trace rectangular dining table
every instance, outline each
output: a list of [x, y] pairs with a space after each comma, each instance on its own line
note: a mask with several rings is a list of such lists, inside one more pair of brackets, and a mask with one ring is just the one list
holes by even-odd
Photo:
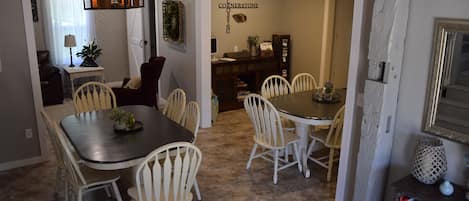
[[194, 136], [190, 131], [164, 116], [160, 111], [148, 106], [137, 105], [135, 106], [124, 106], [119, 108], [125, 111], [132, 112], [137, 120], [143, 123], [143, 130], [127, 133], [119, 133], [114, 131], [113, 126], [114, 122], [109, 118], [111, 110], [82, 113], [68, 116], [61, 121], [61, 126], [73, 147], [85, 165], [91, 168], [101, 170], [115, 170], [128, 168], [137, 165], [147, 155], [159, 147], [170, 143], [183, 141], [190, 142], [194, 141]]
[[332, 124], [332, 121], [335, 115], [338, 111], [345, 103], [346, 93], [346, 89], [336, 89], [336, 92], [339, 96], [339, 101], [331, 104], [327, 103], [320, 103], [314, 100], [313, 101], [313, 96], [316, 92], [316, 90], [312, 91], [307, 91], [295, 93], [274, 97], [269, 100], [279, 112], [280, 116], [295, 122], [296, 132], [300, 139], [299, 142], [299, 147], [301, 154], [303, 170], [306, 178], [310, 178], [310, 171], [307, 165], [308, 156], [307, 155], [307, 150], [309, 138], [308, 133], [308, 126], [327, 126]]

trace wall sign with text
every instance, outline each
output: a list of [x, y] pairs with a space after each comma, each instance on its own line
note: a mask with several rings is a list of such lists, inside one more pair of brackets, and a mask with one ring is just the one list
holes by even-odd
[[218, 8], [224, 9], [228, 8], [233, 9], [245, 9], [254, 8], [258, 8], [258, 3], [219, 3], [218, 6]]

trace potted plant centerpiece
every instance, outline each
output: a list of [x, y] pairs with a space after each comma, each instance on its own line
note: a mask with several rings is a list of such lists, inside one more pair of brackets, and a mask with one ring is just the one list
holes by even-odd
[[81, 52], [76, 53], [76, 56], [82, 58], [83, 60], [82, 64], [79, 66], [86, 67], [98, 67], [98, 63], [97, 65], [95, 61], [101, 54], [102, 56], [102, 49], [98, 48], [97, 43], [96, 45], [95, 41], [92, 41], [90, 44], [86, 45], [84, 45], [81, 51]]
[[335, 91], [333, 83], [331, 81], [327, 81], [324, 85], [325, 86], [321, 89], [316, 90], [316, 91], [313, 96], [313, 100], [314, 100], [321, 103], [335, 103], [339, 102], [339, 97], [337, 93], [335, 93]]
[[134, 114], [133, 113], [124, 111], [116, 108], [112, 110], [110, 115], [110, 119], [114, 121], [114, 125], [113, 126], [115, 131], [120, 132], [128, 132], [135, 131], [139, 130], [143, 128], [143, 124], [140, 122], [135, 120]]

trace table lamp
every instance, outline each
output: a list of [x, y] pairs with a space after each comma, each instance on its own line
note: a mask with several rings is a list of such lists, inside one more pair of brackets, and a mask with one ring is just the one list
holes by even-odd
[[70, 34], [69, 35], [65, 35], [64, 43], [64, 47], [66, 47], [70, 48], [70, 63], [69, 67], [74, 67], [74, 65], [72, 59], [72, 47], [75, 47], [76, 45], [76, 43], [75, 36]]

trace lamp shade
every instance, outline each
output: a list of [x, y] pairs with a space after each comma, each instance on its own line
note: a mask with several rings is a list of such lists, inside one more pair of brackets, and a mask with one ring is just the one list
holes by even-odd
[[65, 35], [64, 42], [64, 47], [74, 47], [76, 46], [76, 42], [75, 37], [76, 36], [72, 35], [68, 34], [70, 35]]

